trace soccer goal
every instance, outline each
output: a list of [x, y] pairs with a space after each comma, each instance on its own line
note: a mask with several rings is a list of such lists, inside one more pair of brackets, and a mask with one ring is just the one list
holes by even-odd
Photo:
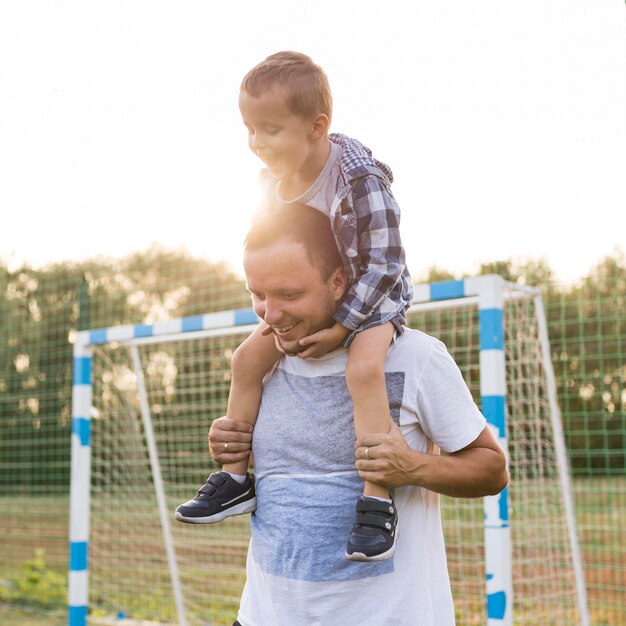
[[[186, 626], [230, 626], [235, 617], [244, 580], [249, 528], [246, 515], [209, 527], [176, 523], [173, 512], [214, 469], [205, 447], [210, 420], [225, 413], [232, 352], [259, 321], [249, 309], [143, 324], [77, 332], [74, 349], [69, 595], [69, 626], [106, 622], [107, 617]], [[567, 461], [541, 295], [537, 289], [515, 285], [492, 275], [416, 286], [408, 323], [443, 340], [456, 360], [475, 399], [508, 456], [511, 483], [501, 494], [481, 499], [442, 498], [442, 515], [458, 624], [518, 625], [589, 624], [583, 571], [577, 537]]]

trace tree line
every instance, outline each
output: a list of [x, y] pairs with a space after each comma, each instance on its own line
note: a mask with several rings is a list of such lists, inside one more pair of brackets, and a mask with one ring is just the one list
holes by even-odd
[[[212, 263], [183, 252], [154, 246], [148, 250], [120, 259], [97, 258], [81, 262], [56, 263], [36, 270], [27, 266], [12, 270], [0, 261], [0, 470], [0, 484], [5, 488], [55, 484], [63, 490], [69, 482], [72, 364], [72, 339], [76, 330], [132, 323], [151, 323], [159, 320], [251, 306], [243, 280], [224, 263]], [[537, 286], [542, 289], [566, 438], [574, 471], [582, 474], [623, 472], [625, 466], [626, 430], [626, 260], [619, 250], [607, 257], [574, 285], [557, 284], [549, 266], [543, 260], [520, 263], [505, 260], [482, 265], [479, 274], [497, 273], [512, 282]], [[417, 279], [427, 282], [460, 278], [443, 269], [431, 268]]]

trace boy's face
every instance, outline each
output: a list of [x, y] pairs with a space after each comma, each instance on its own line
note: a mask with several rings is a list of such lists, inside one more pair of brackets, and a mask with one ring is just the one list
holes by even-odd
[[317, 135], [314, 121], [308, 121], [289, 110], [287, 100], [287, 90], [281, 87], [277, 87], [256, 97], [244, 91], [240, 91], [239, 106], [243, 121], [248, 131], [248, 141], [250, 149], [264, 162], [273, 178], [280, 180], [286, 180], [297, 174], [307, 176], [311, 168], [310, 175], [317, 176], [312, 148]]

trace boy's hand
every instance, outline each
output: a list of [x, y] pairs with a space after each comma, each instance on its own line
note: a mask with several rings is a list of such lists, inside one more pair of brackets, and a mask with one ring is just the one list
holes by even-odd
[[297, 355], [301, 358], [318, 357], [322, 356], [333, 350], [341, 345], [343, 341], [348, 335], [351, 332], [337, 321], [332, 327], [321, 330], [313, 334], [303, 338], [299, 342], [299, 346], [306, 346], [306, 349]]
[[243, 421], [234, 420], [224, 416], [213, 421], [208, 436], [208, 445], [211, 456], [221, 465], [236, 462], [245, 458], [250, 454], [253, 428], [251, 424]]
[[[274, 339], [276, 348], [279, 352], [283, 354], [287, 354], [281, 345], [276, 335], [274, 335]], [[260, 332], [264, 336], [273, 335], [273, 331], [271, 327], [268, 325]]]

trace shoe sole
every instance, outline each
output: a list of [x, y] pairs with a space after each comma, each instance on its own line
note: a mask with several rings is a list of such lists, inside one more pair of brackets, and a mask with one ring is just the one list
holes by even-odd
[[355, 552], [351, 554], [345, 553], [345, 558], [352, 561], [359, 562], [370, 562], [386, 560], [390, 559], [394, 555], [396, 547], [397, 542], [399, 537], [399, 531], [400, 530], [396, 529], [396, 534], [394, 542], [390, 549], [385, 552], [378, 555], [370, 556], [359, 552]]
[[189, 517], [185, 516], [177, 510], [174, 515], [178, 521], [186, 523], [199, 524], [209, 524], [221, 522], [228, 517], [250, 513], [256, 510], [256, 497], [229, 508], [209, 516], [201, 517]]

